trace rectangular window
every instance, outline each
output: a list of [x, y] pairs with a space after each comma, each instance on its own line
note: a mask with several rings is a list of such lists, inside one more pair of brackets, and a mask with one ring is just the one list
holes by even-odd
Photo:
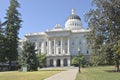
[[61, 52], [58, 53], [61, 54]]
[[58, 45], [60, 46], [61, 45], [61, 41], [59, 41]]
[[73, 40], [72, 45], [74, 45], [74, 41]]
[[47, 45], [47, 40], [46, 42], [46, 47]]
[[54, 54], [54, 52], [51, 53]]
[[66, 47], [67, 46], [67, 42], [65, 42]]
[[65, 54], [67, 54], [67, 51], [65, 51]]
[[59, 47], [58, 52], [58, 54], [61, 54], [60, 49]]
[[81, 40], [79, 40], [79, 44], [81, 44]]
[[89, 54], [89, 50], [87, 50], [87, 54]]
[[54, 41], [52, 41], [52, 46], [54, 46]]
[[41, 47], [41, 42], [39, 42], [39, 47]]

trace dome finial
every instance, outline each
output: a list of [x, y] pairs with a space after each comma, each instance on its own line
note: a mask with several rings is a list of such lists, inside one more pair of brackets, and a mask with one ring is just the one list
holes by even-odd
[[72, 7], [72, 14], [76, 14], [75, 11], [74, 7], [73, 9]]

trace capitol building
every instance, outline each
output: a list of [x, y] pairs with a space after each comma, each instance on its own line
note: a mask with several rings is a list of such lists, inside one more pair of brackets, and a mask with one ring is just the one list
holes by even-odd
[[31, 33], [25, 34], [25, 38], [20, 40], [19, 51], [22, 47], [22, 43], [24, 40], [28, 40], [35, 43], [36, 47], [38, 53], [46, 54], [46, 66], [50, 67], [65, 66], [71, 66], [71, 60], [73, 56], [77, 56], [78, 54], [78, 49], [80, 49], [80, 53], [84, 55], [86, 59], [89, 59], [90, 53], [91, 55], [91, 50], [88, 48], [86, 36], [87, 34], [90, 30], [88, 29], [83, 28], [81, 20], [81, 18], [76, 14], [75, 9], [74, 10], [73, 8], [71, 13], [66, 20], [65, 25], [65, 27], [63, 27], [59, 24], [57, 24], [52, 28], [54, 29], [48, 30], [44, 31], [46, 32], [41, 32]]

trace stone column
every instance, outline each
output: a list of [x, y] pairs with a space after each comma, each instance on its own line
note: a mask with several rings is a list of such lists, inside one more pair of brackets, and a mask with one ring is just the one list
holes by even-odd
[[49, 54], [51, 54], [51, 40], [49, 40]]
[[43, 41], [43, 51], [44, 55], [46, 52], [45, 48], [46, 44], [45, 46], [45, 41]]
[[60, 64], [62, 68], [63, 66], [63, 59], [61, 59]]
[[56, 59], [54, 59], [53, 62], [53, 66], [56, 67]]
[[71, 63], [71, 62], [70, 58], [69, 57], [67, 61], [68, 65], [69, 67]]
[[54, 37], [54, 54], [56, 54], [56, 41]]
[[61, 54], [63, 54], [63, 42], [61, 37]]
[[49, 67], [50, 65], [50, 61], [47, 57], [46, 64], [46, 66]]
[[68, 43], [67, 41], [68, 47], [67, 54], [70, 54], [69, 48], [70, 46], [69, 45], [70, 41], [68, 37]]
[[49, 53], [49, 40], [47, 38], [47, 56]]

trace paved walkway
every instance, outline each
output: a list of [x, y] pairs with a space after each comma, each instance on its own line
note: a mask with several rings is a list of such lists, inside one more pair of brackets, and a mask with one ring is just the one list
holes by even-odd
[[76, 76], [78, 72], [78, 69], [76, 68], [72, 68], [70, 69], [66, 70], [68, 71], [63, 71], [50, 77], [46, 79], [43, 80], [75, 80]]

